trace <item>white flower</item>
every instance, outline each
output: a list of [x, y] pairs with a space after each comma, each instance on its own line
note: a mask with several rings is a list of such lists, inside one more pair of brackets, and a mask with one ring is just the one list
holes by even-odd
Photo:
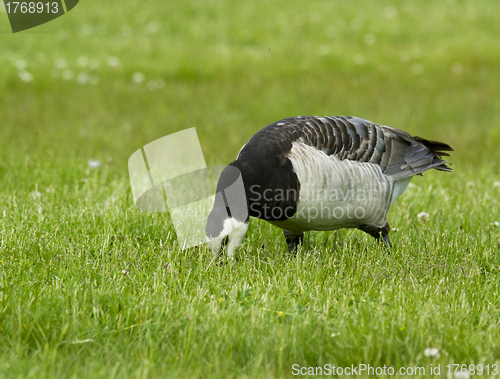
[[85, 67], [89, 64], [89, 58], [85, 56], [82, 56], [78, 58], [77, 61], [78, 66]]
[[427, 222], [429, 219], [430, 215], [426, 212], [420, 212], [417, 216], [418, 221], [421, 222]]
[[437, 359], [438, 357], [439, 359], [440, 353], [438, 348], [426, 348], [424, 351], [424, 355], [427, 357], [433, 358]]
[[394, 232], [399, 232], [399, 228], [392, 228], [391, 231]]
[[28, 83], [33, 81], [34, 78], [32, 74], [24, 70], [22, 71], [20, 71], [19, 74], [18, 74], [21, 80]]
[[414, 47], [411, 52], [411, 53], [414, 58], [418, 58], [422, 56], [422, 49], [418, 47]]
[[99, 61], [98, 61], [94, 59], [93, 59], [89, 61], [89, 67], [91, 70], [95, 70], [99, 68]]
[[329, 54], [331, 49], [329, 44], [323, 44], [319, 47], [319, 51], [320, 55], [321, 55], [325, 56]]
[[150, 23], [146, 25], [145, 32], [147, 34], [153, 34], [157, 32], [160, 28], [160, 24], [157, 22], [150, 22]]
[[21, 60], [18, 60], [14, 63], [15, 67], [19, 70], [24, 70], [27, 66], [27, 62], [25, 60], [19, 59]]
[[417, 75], [421, 74], [424, 70], [425, 68], [422, 64], [418, 63], [412, 66], [412, 70], [415, 75]]
[[329, 26], [326, 30], [326, 35], [330, 38], [335, 38], [337, 34], [337, 31], [335, 27], [331, 26]]
[[126, 25], [122, 27], [122, 34], [124, 37], [128, 37], [132, 35], [133, 33], [133, 31], [131, 27], [127, 25]]
[[468, 181], [466, 184], [467, 187], [469, 188], [474, 187], [475, 183], [472, 181]]
[[57, 59], [55, 63], [56, 67], [60, 68], [61, 69], [65, 68], [67, 66], [67, 62], [64, 58], [61, 58]]
[[77, 78], [77, 82], [80, 84], [84, 84], [88, 82], [89, 78], [87, 74], [85, 73], [80, 73]]
[[499, 227], [500, 225], [500, 223], [496, 221], [492, 223], [491, 226], [495, 227]]
[[469, 379], [470, 377], [469, 373], [466, 371], [458, 371], [454, 374], [455, 378], [464, 379]]
[[493, 187], [500, 187], [500, 181], [496, 181], [493, 183]]
[[459, 62], [455, 62], [451, 65], [451, 69], [453, 73], [458, 75], [462, 73], [463, 69], [463, 65]]
[[94, 29], [92, 25], [87, 24], [83, 26], [82, 25], [81, 32], [84, 35], [89, 35], [93, 33]]
[[365, 56], [362, 54], [356, 54], [354, 57], [354, 63], [360, 65], [362, 65], [366, 60]]
[[74, 73], [70, 70], [64, 70], [62, 74], [62, 78], [65, 80], [69, 80], [73, 79], [74, 75]]
[[361, 28], [362, 24], [361, 20], [357, 19], [351, 22], [350, 26], [352, 30], [359, 30]]
[[92, 160], [90, 159], [89, 158], [88, 163], [89, 168], [96, 168], [100, 167], [101, 163], [99, 160]]
[[108, 65], [113, 68], [117, 68], [121, 63], [119, 58], [115, 57], [110, 57], [108, 60]]
[[95, 75], [90, 75], [88, 79], [89, 83], [93, 85], [95, 85], [99, 83], [99, 77]]
[[142, 83], [145, 79], [145, 75], [141, 72], [135, 72], [132, 76], [132, 81], [136, 83]]
[[147, 87], [151, 90], [153, 90], [159, 88], [163, 88], [165, 84], [163, 80], [162, 79], [158, 79], [156, 80], [152, 80], [148, 82]]
[[69, 38], [69, 32], [66, 30], [60, 30], [58, 34], [59, 34], [59, 38], [64, 40]]
[[157, 79], [156, 81], [155, 79], [156, 88], [163, 88], [165, 84], [165, 82], [161, 79]]
[[398, 16], [398, 11], [393, 7], [386, 7], [384, 10], [385, 15], [387, 19], [392, 19]]
[[408, 62], [410, 60], [410, 56], [408, 52], [404, 51], [400, 53], [400, 60], [403, 62]]
[[150, 80], [152, 81], [149, 81], [147, 85], [148, 89], [152, 90], [156, 89], [156, 87], [154, 81]]
[[122, 269], [122, 274], [125, 275], [127, 275], [129, 272], [128, 271], [124, 269], [123, 271]]
[[369, 33], [365, 35], [363, 39], [364, 39], [365, 44], [369, 45], [373, 45], [376, 41], [376, 36], [373, 34]]

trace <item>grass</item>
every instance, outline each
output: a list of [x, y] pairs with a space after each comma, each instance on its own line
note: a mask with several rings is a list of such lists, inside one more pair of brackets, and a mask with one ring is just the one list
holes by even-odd
[[[110, 0], [104, 4], [86, 0], [65, 16], [25, 33], [11, 34], [5, 13], [0, 13], [0, 336], [0, 377], [138, 377], [246, 377], [251, 378], [292, 377], [292, 365], [308, 366], [367, 364], [372, 366], [425, 367], [428, 377], [431, 365], [441, 364], [441, 377], [446, 377], [446, 364], [500, 364], [499, 333], [500, 229], [491, 224], [499, 220], [500, 130], [498, 23], [499, 4], [492, 0], [331, 2], [267, 1], [121, 2]], [[180, 251], [168, 215], [142, 213], [134, 207], [127, 174], [127, 158], [140, 147], [172, 132], [196, 126], [208, 164], [228, 164], [251, 135], [270, 122], [289, 116], [306, 115], [354, 115], [409, 131], [413, 134], [450, 143], [455, 149], [452, 174], [433, 172], [417, 178], [389, 212], [394, 248], [389, 254], [361, 232], [344, 230], [328, 233], [308, 233], [304, 247], [297, 257], [290, 257], [279, 230], [255, 219], [234, 263], [219, 268], [205, 247]], [[440, 358], [425, 357], [425, 348], [439, 347]], [[101, 167], [90, 169], [88, 159], [102, 161]], [[136, 71], [144, 74], [144, 82], [131, 81]], [[417, 214], [429, 212], [429, 221], [418, 221]], [[32, 82], [23, 82], [24, 70], [32, 75]], [[108, 65], [111, 57], [119, 58], [119, 66]]]

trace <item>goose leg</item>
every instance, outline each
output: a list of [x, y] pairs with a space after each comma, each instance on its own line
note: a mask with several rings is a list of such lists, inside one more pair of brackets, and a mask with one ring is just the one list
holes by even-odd
[[294, 234], [290, 231], [284, 230], [284, 233], [287, 245], [290, 253], [296, 253], [299, 244], [300, 246], [303, 242], [304, 237], [304, 233], [302, 233], [298, 235]]
[[392, 244], [389, 237], [390, 227], [388, 223], [387, 222], [385, 226], [381, 228], [367, 225], [363, 225], [357, 228], [369, 234], [374, 237], [377, 241], [377, 242], [381, 242], [385, 243], [388, 247], [392, 248]]

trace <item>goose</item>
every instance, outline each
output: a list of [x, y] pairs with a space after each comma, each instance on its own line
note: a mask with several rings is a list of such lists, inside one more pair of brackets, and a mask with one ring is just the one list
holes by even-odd
[[290, 252], [296, 252], [298, 247], [303, 241], [305, 231], [326, 231], [344, 228], [356, 228], [371, 235], [379, 242], [391, 246], [387, 216], [390, 207], [405, 191], [413, 176], [420, 175], [427, 170], [452, 171], [442, 156], [450, 156], [445, 152], [454, 150], [448, 144], [412, 136], [404, 131], [356, 117], [344, 116], [321, 117], [313, 116], [299, 116], [279, 120], [265, 127], [252, 136], [239, 152], [236, 160], [228, 165], [221, 174], [217, 186], [217, 194], [225, 194], [238, 179], [242, 179], [245, 195], [236, 206], [228, 204], [228, 196], [216, 196], [213, 207], [208, 215], [205, 233], [209, 244], [215, 252], [220, 252], [223, 243], [227, 242], [227, 256], [232, 258], [236, 249], [241, 243], [247, 231], [250, 217], [261, 218], [282, 229]]

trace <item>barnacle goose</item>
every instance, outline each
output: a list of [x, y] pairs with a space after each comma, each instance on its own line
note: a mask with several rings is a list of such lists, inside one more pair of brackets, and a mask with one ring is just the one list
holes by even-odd
[[230, 259], [247, 232], [249, 216], [263, 219], [283, 229], [289, 250], [294, 252], [303, 240], [304, 231], [317, 230], [333, 230], [343, 228], [357, 228], [384, 242], [390, 246], [389, 227], [386, 216], [391, 205], [406, 189], [412, 177], [430, 169], [452, 171], [441, 157], [453, 150], [448, 144], [410, 136], [407, 132], [354, 117], [330, 117], [300, 116], [280, 120], [265, 127], [258, 132], [243, 146], [236, 159], [222, 173], [217, 186], [217, 193], [224, 193], [241, 175], [245, 192], [247, 212], [231, 212], [226, 196], [217, 196], [207, 221], [206, 236], [212, 248], [219, 251], [225, 236], [229, 236], [228, 255]]

